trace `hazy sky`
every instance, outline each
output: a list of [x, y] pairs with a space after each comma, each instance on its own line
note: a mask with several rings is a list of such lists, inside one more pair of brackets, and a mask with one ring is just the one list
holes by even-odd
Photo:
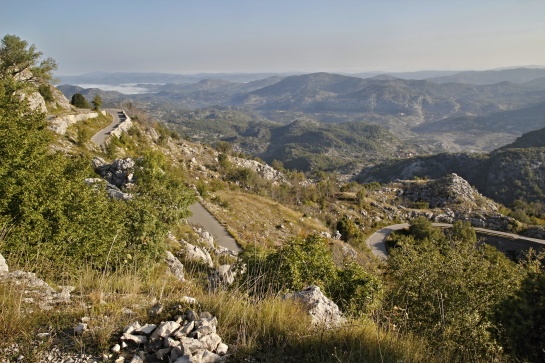
[[157, 72], [174, 73], [222, 72], [314, 72], [403, 71], [428, 69], [449, 70], [481, 69], [525, 65], [545, 65], [545, 0], [254, 0], [91, 0], [0, 0], [0, 36], [14, 34], [34, 44], [47, 56], [54, 58], [59, 64], [58, 75], [69, 75], [95, 71]]

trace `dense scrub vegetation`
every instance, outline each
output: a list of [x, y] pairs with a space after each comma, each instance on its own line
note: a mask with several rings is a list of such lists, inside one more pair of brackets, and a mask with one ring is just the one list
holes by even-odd
[[[115, 269], [134, 258], [141, 260], [144, 267], [147, 260], [153, 260], [162, 255], [166, 235], [169, 228], [187, 214], [187, 207], [192, 200], [191, 192], [170, 172], [162, 154], [150, 152], [143, 152], [138, 160], [136, 172], [137, 181], [132, 200], [124, 202], [110, 199], [102, 188], [92, 187], [84, 182], [85, 178], [94, 176], [89, 157], [77, 155], [68, 156], [51, 150], [52, 134], [47, 128], [47, 122], [44, 114], [30, 109], [27, 101], [19, 96], [18, 92], [34, 92], [38, 87], [15, 78], [5, 71], [0, 80], [0, 152], [3, 156], [0, 161], [0, 218], [5, 235], [0, 250], [11, 260], [19, 260], [21, 264], [32, 266], [37, 270], [42, 266], [41, 262], [48, 261], [48, 268], [53, 268], [54, 273], [69, 273], [82, 264], [89, 265], [99, 269]], [[16, 45], [18, 51], [23, 52], [27, 45], [23, 42]], [[9, 52], [5, 45], [2, 52]]]
[[503, 352], [508, 351], [513, 359], [526, 359], [537, 362], [543, 359], [543, 340], [536, 331], [540, 329], [543, 297], [536, 289], [542, 282], [543, 275], [539, 270], [541, 256], [529, 256], [518, 265], [493, 248], [479, 243], [470, 225], [458, 221], [450, 231], [442, 231], [433, 227], [425, 218], [418, 218], [412, 221], [409, 231], [392, 236], [393, 247], [389, 258], [385, 277], [388, 288], [385, 304], [388, 318], [402, 330], [411, 331], [427, 339], [438, 356], [450, 357], [449, 361], [500, 361], [506, 358]]

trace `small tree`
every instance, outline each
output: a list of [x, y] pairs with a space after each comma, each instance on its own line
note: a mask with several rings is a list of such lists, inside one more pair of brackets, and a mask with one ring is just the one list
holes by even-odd
[[88, 102], [85, 98], [84, 96], [79, 93], [77, 93], [73, 95], [71, 99], [71, 104], [78, 108], [91, 108], [90, 104]]
[[96, 94], [93, 99], [92, 103], [93, 105], [93, 109], [98, 111], [102, 105], [102, 99], [99, 94]]
[[28, 45], [28, 42], [23, 40], [16, 36], [7, 34], [2, 40], [0, 47], [0, 79], [13, 78], [17, 80], [19, 86], [25, 87], [38, 85], [48, 83], [52, 80], [52, 72], [57, 69], [57, 63], [51, 58], [47, 58], [41, 61], [40, 59], [44, 53], [37, 51], [35, 45]]

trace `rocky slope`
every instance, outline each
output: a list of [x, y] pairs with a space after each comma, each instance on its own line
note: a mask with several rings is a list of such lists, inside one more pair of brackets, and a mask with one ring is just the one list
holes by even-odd
[[397, 179], [426, 178], [438, 178], [454, 172], [467, 180], [486, 196], [506, 205], [511, 205], [515, 200], [520, 199], [531, 201], [543, 201], [545, 189], [545, 148], [526, 148], [524, 149], [506, 149], [487, 154], [442, 154], [426, 157], [418, 157], [413, 159], [392, 161], [378, 166], [365, 169], [357, 176], [357, 180], [365, 182], [372, 181], [389, 182]]

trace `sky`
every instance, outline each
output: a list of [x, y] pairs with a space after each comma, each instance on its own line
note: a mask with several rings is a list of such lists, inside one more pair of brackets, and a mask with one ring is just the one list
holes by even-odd
[[250, 0], [0, 0], [0, 36], [14, 34], [36, 46], [45, 56], [54, 58], [59, 66], [57, 75], [76, 75], [95, 71], [118, 72], [154, 72], [191, 74], [195, 73], [312, 72], [318, 71], [348, 73], [375, 71], [462, 70], [479, 70], [532, 65], [545, 66], [545, 0]]

